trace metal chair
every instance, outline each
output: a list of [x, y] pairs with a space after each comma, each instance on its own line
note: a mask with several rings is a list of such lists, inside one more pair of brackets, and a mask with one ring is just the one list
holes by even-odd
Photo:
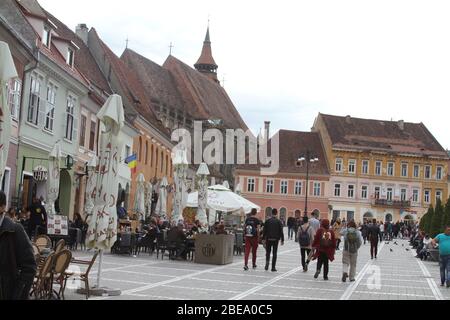
[[78, 279], [84, 282], [85, 286], [86, 294], [86, 299], [88, 299], [90, 295], [89, 278], [89, 274], [91, 269], [94, 264], [97, 257], [99, 253], [97, 250], [96, 252], [90, 261], [72, 259], [71, 264], [87, 265], [87, 269], [84, 272], [80, 271], [76, 271], [70, 270], [70, 268], [64, 272], [64, 281], [63, 290], [64, 292], [66, 286], [68, 278], [73, 278]]
[[158, 260], [159, 256], [159, 251], [163, 252], [162, 253], [162, 261], [165, 252], [167, 249], [167, 241], [163, 238], [165, 238], [163, 233], [159, 233], [156, 237], [156, 243], [157, 257]]
[[235, 237], [234, 252], [237, 256], [237, 254], [242, 255], [243, 249], [244, 251], [244, 234], [240, 232], [236, 232], [238, 233], [235, 233]]

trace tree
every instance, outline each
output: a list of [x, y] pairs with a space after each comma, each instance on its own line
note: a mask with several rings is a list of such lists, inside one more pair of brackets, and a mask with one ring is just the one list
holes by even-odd
[[434, 209], [432, 205], [431, 204], [426, 214], [422, 219], [426, 219], [425, 220], [423, 224], [423, 229], [422, 229], [426, 234], [430, 234], [431, 221], [432, 221], [434, 214]]
[[444, 213], [442, 221], [442, 229], [444, 232], [445, 227], [449, 225], [450, 225], [450, 198], [449, 198], [446, 204], [444, 209]]
[[441, 232], [443, 216], [444, 216], [444, 209], [443, 207], [440, 199], [437, 199], [433, 217], [431, 221], [430, 232], [430, 236], [434, 238], [437, 235]]

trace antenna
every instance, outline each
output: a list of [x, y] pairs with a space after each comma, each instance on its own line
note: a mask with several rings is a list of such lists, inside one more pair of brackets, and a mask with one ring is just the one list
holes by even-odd
[[129, 40], [128, 35], [125, 41], [126, 41], [126, 50], [128, 48]]
[[173, 44], [171, 43], [173, 42], [170, 42], [169, 49], [170, 49], [169, 54], [170, 56], [172, 53], [172, 48], [174, 48]]

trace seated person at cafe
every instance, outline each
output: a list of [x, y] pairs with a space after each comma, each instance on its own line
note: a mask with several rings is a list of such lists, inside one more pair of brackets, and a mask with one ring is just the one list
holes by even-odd
[[175, 244], [177, 249], [177, 251], [176, 258], [180, 258], [180, 257], [185, 260], [187, 259], [187, 254], [185, 242], [186, 240], [186, 236], [183, 231], [183, 224], [179, 222], [178, 226], [176, 226], [172, 228], [168, 231], [167, 238], [169, 245], [171, 244]]
[[194, 224], [191, 229], [191, 233], [193, 234], [201, 232], [202, 228], [202, 226], [199, 220], [195, 220]]
[[17, 219], [16, 212], [15, 208], [12, 207], [8, 209], [7, 214], [9, 217], [13, 222], [17, 222], [18, 221]]

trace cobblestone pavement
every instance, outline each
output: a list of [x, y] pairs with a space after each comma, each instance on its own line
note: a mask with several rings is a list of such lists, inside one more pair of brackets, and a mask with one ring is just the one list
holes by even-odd
[[[380, 244], [378, 259], [370, 260], [370, 246], [367, 242], [359, 251], [356, 282], [342, 283], [342, 252], [337, 250], [335, 262], [330, 263], [329, 281], [324, 281], [321, 275], [318, 280], [313, 278], [317, 262], [312, 262], [307, 273], [303, 272], [300, 261], [300, 252], [298, 244], [291, 240], [279, 247], [277, 267], [278, 272], [274, 273], [264, 270], [265, 252], [261, 245], [258, 251], [257, 270], [243, 271], [243, 256], [235, 256], [232, 264], [221, 266], [202, 265], [183, 261], [171, 261], [166, 257], [157, 259], [155, 254], [151, 256], [147, 253], [141, 253], [138, 257], [105, 254], [103, 259], [102, 286], [123, 290], [119, 297], [94, 297], [90, 299], [135, 300], [156, 300], [161, 299], [184, 300], [357, 300], [450, 300], [450, 289], [440, 288], [439, 267], [437, 262], [422, 262], [414, 256], [416, 251], [410, 250], [407, 240], [396, 240], [397, 245], [393, 242]], [[85, 296], [78, 294], [72, 289], [66, 289], [66, 299], [85, 299]], [[97, 263], [91, 271], [90, 284], [94, 284], [96, 280]], [[88, 258], [91, 254], [85, 251], [74, 254], [79, 258]]]

